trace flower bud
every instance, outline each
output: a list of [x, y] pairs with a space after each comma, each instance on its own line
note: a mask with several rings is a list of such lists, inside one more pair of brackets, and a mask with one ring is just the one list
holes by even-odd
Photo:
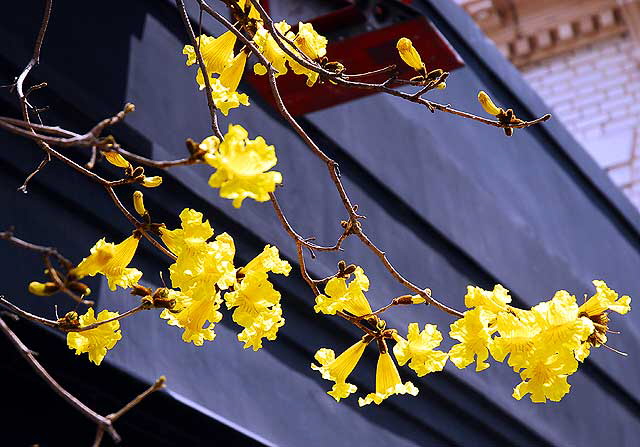
[[118, 153], [113, 151], [103, 152], [105, 159], [111, 164], [118, 167], [125, 168], [129, 168], [130, 164], [123, 156]]
[[151, 177], [145, 177], [142, 182], [142, 185], [146, 187], [151, 188], [159, 186], [162, 182], [163, 181], [162, 177], [158, 176], [153, 176]]
[[487, 93], [481, 90], [478, 94], [478, 100], [483, 108], [488, 114], [496, 116], [501, 113], [502, 110], [495, 105]]
[[34, 281], [29, 284], [28, 288], [29, 292], [35, 295], [40, 296], [48, 296], [52, 295], [57, 292], [59, 288], [56, 284], [52, 282], [42, 283]]
[[141, 216], [143, 216], [147, 214], [147, 210], [145, 209], [143, 197], [143, 193], [140, 191], [135, 191], [133, 194], [133, 199], [134, 207], [137, 213]]
[[396, 46], [400, 56], [405, 63], [411, 67], [419, 71], [424, 69], [424, 65], [419, 54], [413, 45], [410, 39], [404, 37], [399, 39]]

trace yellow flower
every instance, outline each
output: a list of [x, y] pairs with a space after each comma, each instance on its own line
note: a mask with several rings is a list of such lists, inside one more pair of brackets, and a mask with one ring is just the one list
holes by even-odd
[[[259, 50], [270, 63], [276, 71], [276, 77], [284, 74], [288, 72], [286, 61], [290, 58], [280, 47], [272, 35], [264, 27], [260, 26], [257, 31], [253, 39]], [[292, 27], [284, 21], [274, 24], [283, 36], [287, 34]], [[254, 72], [259, 75], [263, 75], [267, 73], [266, 67], [260, 63], [254, 64]]]
[[498, 108], [493, 102], [487, 93], [481, 90], [478, 94], [478, 100], [486, 113], [496, 116], [503, 112], [502, 109]]
[[[520, 318], [510, 313], [502, 312], [498, 314], [495, 326], [501, 336], [494, 338], [490, 346], [490, 350], [493, 357], [496, 361], [503, 362], [506, 356], [509, 355], [508, 364], [513, 367], [514, 371], [518, 371], [528, 365], [529, 359], [535, 348], [534, 338], [540, 331], [540, 327], [536, 324], [535, 319], [531, 312], [521, 311], [519, 314]], [[529, 314], [529, 318], [524, 317]]]
[[162, 240], [165, 244], [175, 255], [179, 256], [185, 251], [189, 257], [194, 256], [199, 249], [204, 244], [213, 236], [214, 232], [207, 219], [203, 223], [203, 214], [197, 211], [186, 208], [180, 214], [181, 224], [181, 228], [173, 230], [167, 230], [165, 227], [160, 229]]
[[[120, 324], [118, 320], [103, 324], [93, 329], [79, 332], [69, 332], [67, 335], [67, 344], [70, 349], [75, 349], [77, 355], [88, 352], [90, 361], [97, 365], [100, 365], [108, 350], [113, 348], [117, 342], [122, 336], [120, 330]], [[102, 310], [95, 318], [93, 308], [89, 308], [87, 312], [79, 317], [80, 327], [88, 326], [95, 323], [113, 318], [119, 315], [117, 312], [111, 312], [107, 310]]]
[[347, 287], [347, 278], [340, 278], [334, 277], [328, 281], [325, 287], [325, 294], [317, 295], [316, 300], [315, 311], [333, 315], [337, 312], [342, 311], [346, 311], [356, 316], [362, 316], [372, 313], [371, 307], [363, 292], [369, 290], [369, 280], [361, 267], [357, 267], [354, 272], [354, 278]]
[[284, 325], [280, 303], [281, 294], [275, 290], [267, 275], [269, 271], [280, 274], [288, 275], [291, 269], [288, 262], [280, 259], [278, 248], [267, 245], [263, 251], [239, 271], [239, 278], [232, 291], [226, 293], [224, 297], [228, 309], [235, 308], [232, 319], [245, 329], [237, 336], [239, 340], [245, 342], [245, 348], [252, 347], [255, 352], [262, 347], [262, 338], [275, 341], [278, 329]]
[[396, 46], [400, 56], [405, 63], [416, 70], [420, 71], [424, 69], [424, 65], [419, 54], [413, 45], [410, 39], [404, 37], [399, 39]]
[[578, 317], [578, 307], [574, 296], [563, 290], [556, 292], [551, 301], [543, 302], [533, 307], [532, 312], [540, 329], [540, 333], [534, 339], [536, 350], [550, 353], [557, 352], [568, 355], [572, 355], [572, 351], [578, 349], [594, 330], [594, 325], [587, 317]]
[[[216, 38], [205, 35], [200, 35], [197, 39], [204, 64], [209, 75], [222, 73], [226, 67], [230, 65], [234, 57], [233, 50], [236, 41], [236, 37], [230, 30]], [[197, 62], [197, 56], [193, 45], [186, 45], [183, 49], [183, 54], [187, 55], [186, 65], [189, 66]], [[203, 75], [199, 68], [196, 79], [201, 90], [205, 87]]]
[[473, 363], [475, 358], [477, 373], [491, 366], [484, 361], [487, 360], [492, 341], [491, 336], [495, 329], [488, 326], [494, 317], [494, 314], [482, 308], [477, 308], [465, 312], [464, 317], [451, 324], [451, 330], [449, 335], [453, 338], [461, 342], [453, 346], [449, 353], [449, 358], [458, 368], [462, 369]]
[[338, 402], [343, 398], [345, 398], [357, 390], [356, 386], [352, 384], [346, 383], [347, 378], [355, 368], [371, 338], [365, 336], [349, 348], [336, 358], [333, 349], [322, 348], [316, 352], [315, 359], [319, 362], [321, 366], [312, 363], [311, 368], [315, 370], [320, 371], [324, 379], [336, 382], [331, 391], [327, 392]]
[[198, 246], [196, 251], [183, 251], [178, 257], [177, 261], [169, 267], [172, 285], [196, 300], [210, 298], [216, 289], [225, 290], [235, 281], [235, 268], [233, 264], [233, 260], [235, 253], [235, 246], [232, 237], [226, 233], [222, 233], [211, 242], [204, 243]]
[[379, 405], [384, 400], [392, 395], [401, 394], [409, 394], [416, 396], [419, 390], [412, 383], [408, 381], [403, 384], [395, 364], [390, 356], [389, 352], [380, 353], [376, 371], [376, 392], [368, 394], [365, 398], [359, 398], [358, 402], [360, 406], [368, 405], [373, 402]]
[[518, 400], [530, 392], [530, 398], [533, 403], [544, 403], [548, 399], [556, 402], [561, 400], [563, 396], [569, 392], [570, 386], [567, 380], [568, 376], [577, 370], [577, 362], [573, 357], [569, 357], [559, 354], [555, 354], [551, 356], [535, 356], [529, 361], [530, 365], [527, 369], [523, 370], [520, 374], [523, 381], [514, 388], [513, 397]]
[[[326, 55], [326, 46], [328, 42], [326, 38], [318, 34], [313, 28], [311, 24], [300, 22], [298, 32], [295, 36], [288, 36], [289, 38], [293, 37], [293, 41], [296, 47], [310, 59], [316, 61]], [[307, 75], [307, 84], [309, 87], [313, 86], [319, 77], [318, 73], [303, 66], [290, 58], [289, 64], [296, 75]]]
[[449, 354], [434, 349], [440, 345], [442, 340], [442, 336], [435, 325], [426, 324], [423, 331], [420, 332], [418, 323], [409, 323], [408, 330], [407, 340], [395, 333], [394, 338], [397, 343], [393, 349], [394, 354], [398, 362], [401, 366], [405, 364], [410, 360], [409, 367], [415, 371], [417, 375], [421, 377], [432, 372], [440, 371], [444, 368]]
[[228, 114], [230, 109], [236, 108], [242, 105], [249, 106], [249, 99], [247, 95], [230, 89], [223, 85], [218, 78], [211, 79], [212, 97], [215, 105], [226, 117]]
[[318, 34], [313, 28], [312, 24], [299, 22], [299, 25], [297, 34], [293, 41], [297, 48], [301, 50], [306, 56], [315, 61], [326, 55], [326, 47], [328, 42], [326, 38]]
[[479, 287], [467, 286], [467, 293], [465, 296], [465, 305], [469, 308], [480, 307], [495, 314], [507, 310], [508, 304], [512, 301], [508, 290], [498, 283], [494, 287], [493, 291], [486, 291]]
[[605, 282], [600, 280], [594, 280], [593, 283], [596, 288], [596, 294], [579, 307], [579, 312], [587, 314], [588, 317], [600, 315], [609, 310], [616, 312], [620, 314], [625, 314], [630, 311], [631, 298], [626, 295], [619, 298], [617, 293], [613, 290], [609, 288]]
[[246, 12], [247, 6], [249, 6], [250, 7], [248, 15], [249, 18], [261, 21], [261, 17], [259, 12], [258, 11], [253, 5], [251, 2], [247, 2], [247, 0], [237, 0], [237, 4]]
[[218, 311], [222, 303], [220, 293], [211, 288], [210, 293], [205, 296], [201, 296], [196, 299], [188, 294], [183, 293], [173, 290], [169, 290], [169, 299], [175, 299], [175, 304], [172, 310], [166, 309], [162, 311], [160, 317], [167, 320], [168, 325], [176, 326], [184, 329], [182, 337], [183, 341], [188, 343], [190, 342], [197, 346], [202, 346], [204, 341], [213, 341], [216, 335], [214, 331], [215, 323], [218, 323], [222, 318], [222, 314]]
[[248, 197], [260, 202], [268, 201], [270, 192], [274, 191], [276, 185], [282, 183], [282, 175], [276, 171], [267, 171], [278, 163], [274, 147], [266, 144], [265, 140], [261, 137], [249, 141], [247, 132], [241, 125], [229, 125], [229, 129], [216, 154], [205, 156], [206, 162], [217, 170], [209, 179], [209, 185], [214, 188], [220, 188], [220, 196], [226, 198], [233, 199], [233, 206], [239, 209], [244, 199]]
[[108, 280], [110, 290], [115, 291], [117, 286], [124, 288], [128, 288], [137, 283], [142, 276], [142, 272], [134, 268], [126, 268], [135, 254], [139, 241], [139, 236], [132, 235], [119, 244], [107, 243], [104, 238], [99, 240], [91, 249], [91, 254], [80, 262], [77, 267], [70, 272], [74, 276], [79, 279], [85, 276], [93, 276], [99, 273], [103, 274]]

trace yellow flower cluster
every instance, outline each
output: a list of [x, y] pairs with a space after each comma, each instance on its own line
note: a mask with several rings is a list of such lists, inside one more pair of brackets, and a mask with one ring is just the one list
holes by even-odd
[[[239, 107], [239, 105], [249, 106], [248, 95], [236, 92], [243, 74], [248, 54], [244, 50], [234, 55], [234, 46], [236, 42], [236, 37], [232, 32], [228, 31], [220, 36], [215, 38], [204, 34], [197, 38], [197, 42], [211, 86], [213, 100], [216, 106], [224, 115], [228, 115], [230, 109]], [[186, 65], [190, 66], [197, 62], [196, 51], [192, 45], [187, 45], [183, 48], [183, 52], [187, 57]], [[201, 90], [206, 86], [202, 70], [199, 68], [195, 79]], [[219, 75], [216, 79], [215, 75]]]
[[[303, 59], [319, 62], [325, 57], [328, 40], [316, 32], [310, 23], [299, 23], [297, 33], [293, 33], [289, 24], [283, 21], [275, 25], [280, 34], [285, 37], [284, 43], [289, 50]], [[287, 63], [295, 74], [307, 76], [307, 86], [313, 86], [318, 78], [318, 73], [303, 66], [290, 57], [278, 44], [270, 32], [260, 25], [253, 40], [259, 50], [277, 71], [276, 77], [287, 73]], [[266, 66], [258, 62], [254, 67], [254, 73], [261, 75], [267, 74]]]
[[497, 285], [493, 291], [486, 291], [477, 287], [469, 287], [464, 303], [472, 310], [466, 311], [463, 317], [451, 325], [450, 336], [460, 342], [450, 349], [449, 358], [459, 368], [464, 368], [476, 361], [476, 372], [490, 367], [486, 361], [490, 353], [495, 360], [502, 363], [508, 355], [508, 363], [520, 376], [522, 382], [515, 387], [513, 397], [519, 400], [528, 393], [533, 402], [559, 401], [571, 388], [566, 378], [577, 370], [579, 361], [583, 361], [589, 354], [591, 347], [597, 347], [605, 343], [608, 326], [608, 310], [624, 314], [630, 310], [630, 298], [626, 296], [620, 297], [602, 281], [593, 281], [597, 292], [582, 305], [578, 305], [574, 296], [565, 291], [558, 291], [551, 300], [540, 303], [529, 310], [522, 310], [510, 306], [511, 298], [504, 287]]
[[282, 183], [282, 175], [276, 171], [269, 171], [277, 162], [274, 146], [270, 145], [260, 136], [252, 140], [248, 139], [248, 132], [240, 125], [230, 125], [222, 143], [216, 136], [207, 137], [199, 147], [206, 152], [205, 161], [217, 171], [209, 178], [209, 185], [214, 188], [220, 188], [220, 197], [232, 199], [234, 207], [239, 208], [242, 204], [243, 200], [248, 197], [260, 202], [268, 201], [270, 192], [274, 191], [277, 184]]
[[[160, 316], [170, 324], [184, 329], [182, 339], [198, 346], [215, 338], [214, 326], [223, 318], [219, 310], [224, 300], [229, 308], [236, 308], [233, 314], [233, 320], [245, 329], [237, 336], [246, 346], [256, 350], [262, 347], [262, 337], [274, 341], [278, 330], [284, 323], [280, 302], [280, 295], [269, 282], [267, 272], [289, 275], [290, 265], [280, 259], [277, 247], [266, 246], [263, 252], [241, 269], [236, 269], [233, 262], [235, 251], [234, 240], [226, 233], [220, 234], [211, 242], [214, 232], [208, 221], [203, 221], [202, 213], [186, 208], [180, 215], [182, 227], [174, 230], [161, 229], [162, 240], [177, 257], [176, 262], [170, 266], [171, 283], [178, 291], [169, 291], [176, 304], [173, 309], [165, 309]], [[223, 298], [222, 291], [227, 291]]]
[[[116, 320], [101, 325], [95, 328], [84, 331], [74, 332], [67, 333], [67, 343], [70, 349], [76, 349], [76, 355], [88, 352], [90, 361], [99, 366], [106, 355], [108, 349], [112, 349], [121, 338], [120, 323]], [[119, 313], [103, 310], [95, 317], [93, 308], [89, 308], [87, 312], [79, 317], [79, 327], [85, 327], [95, 323], [117, 317]]]
[[[361, 317], [369, 323], [379, 328], [385, 328], [387, 324], [372, 313], [371, 307], [364, 293], [369, 287], [369, 281], [361, 267], [356, 267], [353, 272], [328, 280], [324, 293], [317, 296], [315, 310], [327, 314], [343, 312], [355, 317]], [[418, 323], [411, 323], [406, 340], [394, 330], [384, 331], [397, 342], [393, 349], [395, 357], [400, 365], [407, 364], [420, 376], [443, 369], [448, 357], [446, 353], [435, 350], [442, 340], [442, 336], [434, 325], [426, 325], [423, 331], [419, 331]], [[322, 348], [315, 353], [315, 358], [319, 365], [311, 364], [312, 369], [319, 371], [323, 378], [336, 383], [328, 393], [338, 401], [357, 391], [356, 385], [345, 382], [355, 368], [367, 345], [374, 340], [374, 336], [368, 334], [337, 357], [332, 349]], [[383, 339], [378, 339], [379, 355], [376, 372], [376, 391], [358, 399], [359, 405], [364, 406], [373, 402], [379, 404], [392, 395], [404, 394], [417, 395], [419, 390], [412, 382], [402, 382], [400, 375]], [[411, 302], [419, 303], [425, 301], [419, 299], [411, 300]], [[354, 278], [350, 280], [352, 273]]]

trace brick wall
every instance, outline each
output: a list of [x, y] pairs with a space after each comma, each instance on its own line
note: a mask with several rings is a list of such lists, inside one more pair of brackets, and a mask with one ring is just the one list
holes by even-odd
[[603, 168], [607, 168], [614, 182], [622, 187], [633, 202], [640, 208], [640, 49], [630, 37], [617, 37], [533, 64], [522, 69], [524, 76], [553, 110], [555, 118], [560, 119]]

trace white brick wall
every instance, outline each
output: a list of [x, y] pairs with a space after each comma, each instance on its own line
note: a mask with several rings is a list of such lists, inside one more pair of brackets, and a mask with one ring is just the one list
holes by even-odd
[[[617, 37], [531, 65], [523, 70], [524, 76], [553, 110], [555, 118], [560, 119], [600, 164], [604, 168], [630, 159], [634, 148], [639, 159], [625, 167], [609, 171], [612, 178], [620, 186], [640, 177], [640, 50], [630, 37]], [[640, 183], [625, 191], [632, 201], [640, 208]]]

